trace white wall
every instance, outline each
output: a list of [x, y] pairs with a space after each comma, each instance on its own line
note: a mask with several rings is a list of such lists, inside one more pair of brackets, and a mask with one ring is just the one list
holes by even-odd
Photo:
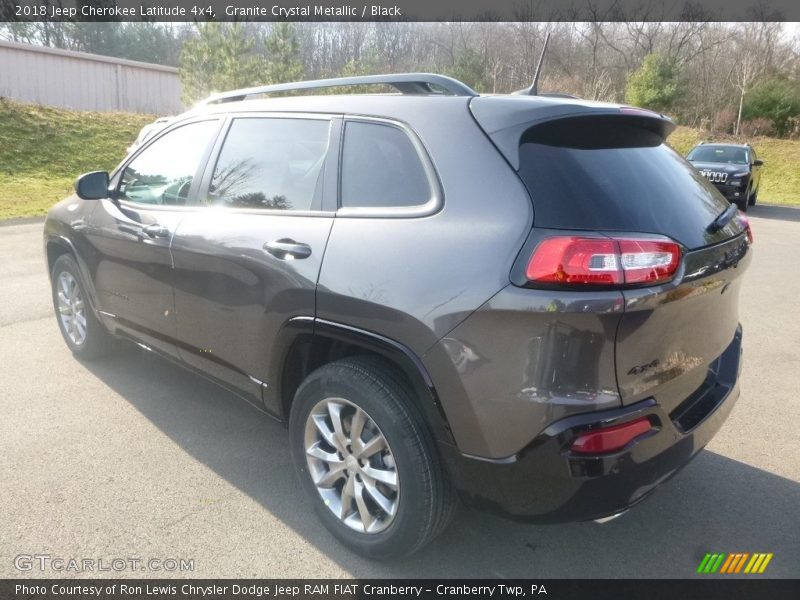
[[176, 68], [103, 56], [8, 42], [0, 41], [0, 96], [19, 101], [83, 110], [136, 112], [160, 115], [174, 114], [183, 110], [180, 99], [181, 87]]

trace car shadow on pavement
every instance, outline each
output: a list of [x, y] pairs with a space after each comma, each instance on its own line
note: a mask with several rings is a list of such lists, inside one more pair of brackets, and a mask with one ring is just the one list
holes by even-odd
[[747, 215], [767, 219], [790, 221], [796, 222], [800, 222], [800, 207], [777, 205], [767, 205], [757, 204], [748, 208]]
[[[240, 489], [355, 577], [502, 577], [556, 578], [561, 577], [691, 577], [706, 552], [773, 552], [768, 574], [773, 577], [797, 577], [800, 560], [800, 484], [706, 450], [652, 496], [623, 517], [603, 525], [589, 522], [541, 526], [521, 524], [463, 508], [450, 528], [432, 544], [412, 557], [385, 563], [369, 561], [345, 551], [311, 514], [311, 504], [303, 495], [290, 460], [286, 428], [223, 389], [160, 358], [137, 350], [85, 366], [185, 451], [234, 486]], [[281, 573], [258, 573], [265, 577], [277, 577]]]

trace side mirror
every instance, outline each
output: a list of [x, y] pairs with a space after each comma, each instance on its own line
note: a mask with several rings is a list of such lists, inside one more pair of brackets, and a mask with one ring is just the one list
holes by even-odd
[[753, 161], [753, 165], [756, 166], [762, 166], [764, 163], [764, 161], [760, 159], [757, 159]]
[[109, 197], [109, 173], [102, 171], [96, 171], [83, 174], [76, 179], [74, 187], [77, 194], [81, 199], [88, 200], [97, 200]]

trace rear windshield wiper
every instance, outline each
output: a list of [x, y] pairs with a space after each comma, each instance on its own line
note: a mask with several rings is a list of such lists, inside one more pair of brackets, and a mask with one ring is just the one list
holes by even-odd
[[728, 224], [738, 212], [737, 205], [732, 204], [719, 215], [707, 226], [707, 232], [712, 233], [720, 230]]

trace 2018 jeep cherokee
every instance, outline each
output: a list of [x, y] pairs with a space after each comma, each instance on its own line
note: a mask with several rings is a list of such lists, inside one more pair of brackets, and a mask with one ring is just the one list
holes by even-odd
[[[288, 424], [291, 449], [302, 482], [325, 525], [347, 546], [374, 558], [416, 551], [447, 525], [457, 499], [525, 520], [554, 521], [603, 518], [628, 509], [689, 461], [716, 433], [738, 396], [741, 342], [737, 299], [752, 247], [748, 224], [692, 166], [663, 143], [674, 125], [662, 115], [629, 107], [548, 96], [479, 96], [462, 83], [438, 75], [408, 74], [270, 86], [221, 94], [175, 119], [124, 160], [113, 173], [89, 173], [76, 181], [76, 193], [52, 208], [45, 224], [44, 239], [59, 327], [70, 350], [81, 359], [104, 355], [113, 337], [126, 338], [208, 376]], [[376, 83], [394, 86], [401, 94], [252, 97], [273, 92]]]

